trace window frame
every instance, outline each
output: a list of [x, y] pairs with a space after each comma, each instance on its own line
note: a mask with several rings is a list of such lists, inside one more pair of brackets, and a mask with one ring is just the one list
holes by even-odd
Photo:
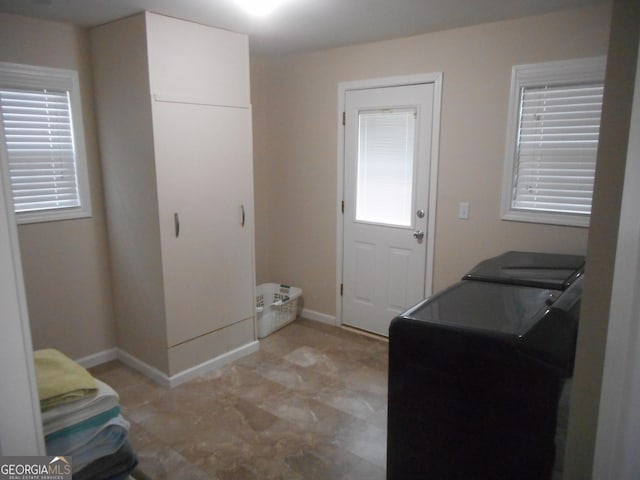
[[502, 188], [501, 211], [502, 220], [580, 227], [588, 227], [590, 222], [590, 215], [519, 209], [514, 209], [512, 205], [514, 192], [515, 172], [518, 156], [517, 146], [520, 117], [520, 104], [522, 88], [535, 87], [569, 85], [578, 85], [592, 83], [604, 83], [606, 63], [606, 57], [600, 56], [572, 60], [548, 62], [513, 66], [512, 69], [505, 152]]
[[[68, 69], [53, 68], [4, 62], [0, 62], [0, 88], [39, 89], [56, 89], [68, 91], [70, 104], [74, 149], [74, 155], [78, 192], [79, 206], [54, 209], [46, 209], [15, 213], [15, 217], [18, 224], [26, 224], [75, 219], [92, 217], [92, 210], [86, 150], [83, 116], [80, 92], [79, 76], [77, 71]], [[4, 127], [0, 115], [0, 159], [5, 165], [9, 173], [9, 163], [5, 140]]]

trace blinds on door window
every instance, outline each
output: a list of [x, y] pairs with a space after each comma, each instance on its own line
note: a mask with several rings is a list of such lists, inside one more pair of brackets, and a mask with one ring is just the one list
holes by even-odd
[[407, 109], [364, 111], [359, 113], [359, 136], [357, 170], [356, 221], [402, 226], [411, 226], [414, 191], [415, 145], [416, 108]]
[[586, 85], [565, 85], [522, 88], [513, 185], [512, 209], [519, 209], [590, 215], [603, 93], [602, 82]]

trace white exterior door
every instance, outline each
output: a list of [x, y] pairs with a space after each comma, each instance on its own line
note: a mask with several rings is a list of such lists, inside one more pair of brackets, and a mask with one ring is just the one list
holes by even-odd
[[424, 297], [425, 285], [428, 214], [430, 160], [432, 135], [434, 84], [423, 84], [347, 91], [345, 101], [345, 136], [343, 280], [342, 324], [387, 336], [390, 322], [394, 317]]

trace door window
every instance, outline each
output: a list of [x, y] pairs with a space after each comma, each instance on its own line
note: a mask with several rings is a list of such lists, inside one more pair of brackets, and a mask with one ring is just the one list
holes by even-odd
[[412, 226], [412, 220], [414, 184], [413, 178], [414, 164], [416, 108], [406, 109], [364, 111], [359, 113], [359, 132], [357, 170], [356, 201], [355, 217], [357, 222], [383, 224], [408, 227]]

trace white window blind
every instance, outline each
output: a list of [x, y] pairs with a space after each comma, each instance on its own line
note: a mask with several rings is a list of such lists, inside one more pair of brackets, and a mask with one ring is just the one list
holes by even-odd
[[356, 221], [403, 226], [411, 226], [414, 191], [414, 153], [416, 114], [416, 109], [399, 110], [388, 110], [359, 112], [359, 141], [357, 175]]
[[17, 223], [28, 223], [91, 217], [91, 206], [78, 75], [77, 71], [0, 62], [0, 159], [10, 181]]
[[0, 89], [0, 103], [14, 204], [16, 213], [38, 210], [70, 208], [81, 206], [77, 180], [70, 101], [68, 92], [43, 89], [35, 90]]
[[512, 208], [587, 215], [591, 213], [591, 206], [603, 93], [603, 84], [527, 87], [521, 89], [520, 121], [518, 130], [517, 153]]
[[501, 218], [505, 220], [584, 227], [589, 227], [597, 155], [606, 61], [604, 56], [513, 66], [512, 71], [507, 128], [501, 209]]

